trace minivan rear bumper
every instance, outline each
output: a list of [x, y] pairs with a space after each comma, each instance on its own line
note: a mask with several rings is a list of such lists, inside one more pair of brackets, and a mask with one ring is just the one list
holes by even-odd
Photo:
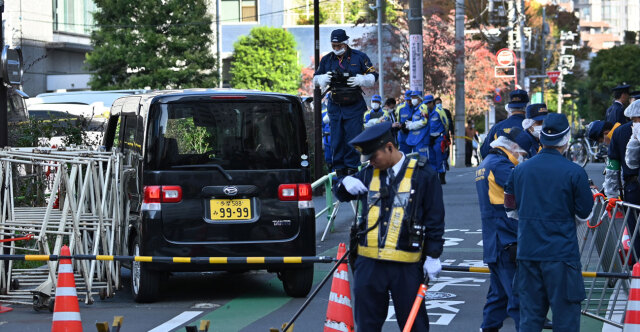
[[[294, 237], [282, 240], [234, 242], [175, 242], [167, 240], [162, 231], [162, 218], [161, 211], [140, 211], [137, 228], [141, 241], [140, 245], [141, 255], [146, 256], [181, 257], [270, 257], [293, 256], [316, 256], [315, 223], [315, 209], [300, 209], [300, 229]], [[159, 271], [181, 272], [241, 270], [252, 270], [265, 269], [275, 271], [293, 269], [308, 266], [301, 264], [213, 264], [191, 263], [145, 263], [149, 268]]]

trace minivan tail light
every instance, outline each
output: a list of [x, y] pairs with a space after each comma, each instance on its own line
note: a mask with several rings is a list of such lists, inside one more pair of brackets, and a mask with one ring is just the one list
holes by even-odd
[[144, 189], [144, 194], [143, 203], [160, 203], [161, 201], [161, 186], [145, 186]]
[[304, 184], [298, 184], [298, 200], [301, 201], [311, 201], [312, 199], [312, 189], [311, 184], [306, 183]]
[[180, 186], [177, 186], [173, 185], [171, 186], [162, 186], [162, 203], [176, 203], [181, 201], [182, 199], [182, 190]]
[[283, 201], [297, 201], [298, 199], [298, 189], [296, 184], [281, 184], [278, 189], [278, 195], [280, 200]]

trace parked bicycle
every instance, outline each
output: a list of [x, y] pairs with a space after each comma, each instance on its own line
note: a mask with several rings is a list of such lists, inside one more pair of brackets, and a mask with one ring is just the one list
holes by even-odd
[[590, 139], [585, 135], [586, 131], [585, 129], [581, 129], [572, 137], [570, 145], [565, 154], [568, 159], [583, 167], [589, 162], [604, 161], [607, 154], [607, 147], [604, 143], [599, 143]]

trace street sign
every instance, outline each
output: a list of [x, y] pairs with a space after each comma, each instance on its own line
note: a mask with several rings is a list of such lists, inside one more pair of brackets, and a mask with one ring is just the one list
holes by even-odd
[[514, 60], [514, 55], [513, 51], [506, 48], [503, 48], [496, 53], [496, 60], [499, 66], [509, 66], [513, 64]]
[[575, 56], [573, 55], [561, 55], [560, 58], [560, 66], [564, 68], [573, 69], [575, 65]]
[[2, 51], [0, 58], [2, 74], [3, 79], [5, 84], [17, 85], [21, 85], [23, 71], [22, 64], [22, 53], [20, 49], [12, 49], [7, 45], [5, 45]]
[[502, 100], [502, 96], [501, 98], [500, 94], [496, 94], [494, 98], [494, 102], [496, 103], [500, 103]]
[[553, 84], [555, 85], [561, 73], [560, 71], [549, 71], [548, 73], [547, 71], [547, 76], [548, 76], [552, 83]]

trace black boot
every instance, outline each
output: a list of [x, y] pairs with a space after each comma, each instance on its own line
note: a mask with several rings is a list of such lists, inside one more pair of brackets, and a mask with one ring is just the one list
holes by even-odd
[[481, 331], [484, 332], [499, 332], [499, 328], [482, 328]]
[[446, 173], [439, 173], [439, 176], [441, 184], [446, 184], [446, 180], [445, 177]]
[[547, 318], [545, 318], [544, 325], [543, 324], [543, 329], [553, 329], [553, 326], [552, 321], [551, 321]]

